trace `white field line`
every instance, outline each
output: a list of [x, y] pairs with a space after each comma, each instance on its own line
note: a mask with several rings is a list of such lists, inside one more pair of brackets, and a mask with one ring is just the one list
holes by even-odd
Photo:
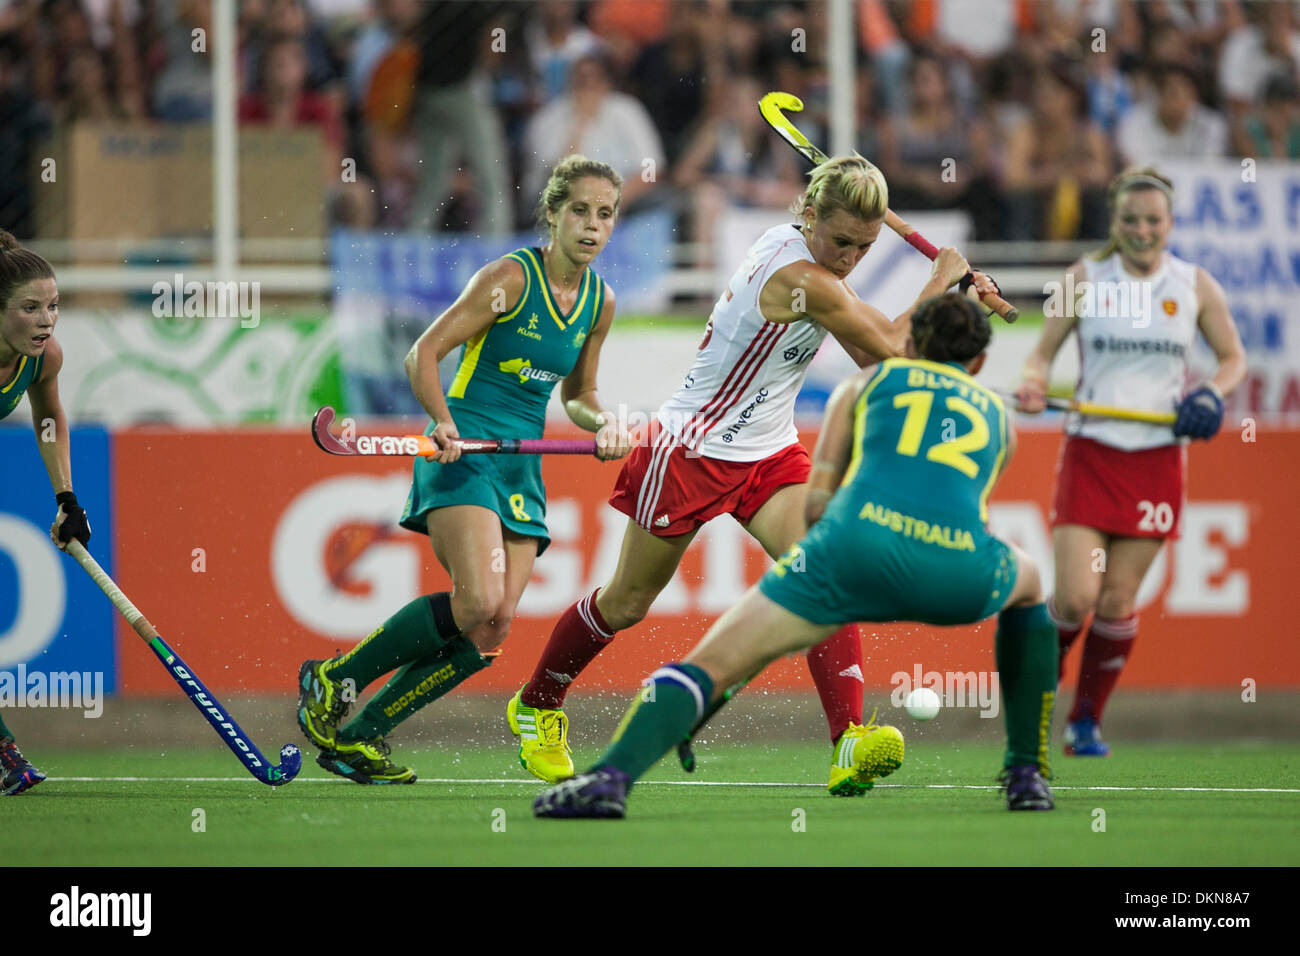
[[[1242, 793], [1283, 793], [1300, 794], [1300, 788], [1234, 788], [1188, 787], [1060, 786], [1052, 785], [1054, 791]], [[252, 776], [234, 777], [147, 777], [115, 776], [109, 777], [49, 776], [48, 782], [190, 783], [195, 782], [238, 783], [256, 783]], [[824, 784], [813, 783], [691, 780], [669, 781], [640, 781], [637, 786], [734, 787], [765, 788], [824, 788]], [[542, 783], [529, 780], [490, 778], [418, 778], [417, 784], [486, 784], [542, 787]], [[876, 784], [877, 789], [1001, 790], [997, 785], [918, 784]], [[319, 777], [298, 777], [292, 783], [345, 784], [347, 780]]]

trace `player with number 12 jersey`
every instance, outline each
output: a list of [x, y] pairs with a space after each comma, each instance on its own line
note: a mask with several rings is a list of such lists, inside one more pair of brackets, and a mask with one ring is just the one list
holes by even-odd
[[[507, 714], [511, 728], [521, 739], [520, 762], [537, 777], [552, 783], [574, 775], [562, 704], [573, 681], [619, 632], [640, 622], [673, 575], [700, 526], [720, 515], [732, 514], [775, 560], [806, 531], [804, 508], [811, 463], [794, 427], [793, 406], [809, 362], [829, 332], [860, 366], [903, 353], [915, 304], [894, 322], [860, 300], [844, 281], [875, 241], [888, 207], [887, 187], [879, 170], [859, 156], [829, 160], [812, 171], [809, 186], [791, 208], [800, 221], [771, 228], [757, 240], [715, 304], [693, 367], [626, 462], [609, 503], [629, 517], [618, 563], [611, 580], [570, 607], [559, 620], [530, 679], [510, 703]], [[902, 738], [896, 729], [862, 723], [863, 688], [861, 644], [856, 625], [845, 626], [809, 652], [809, 665], [827, 717], [835, 749], [828, 788], [836, 795], [859, 795], [902, 760]], [[917, 302], [944, 291], [970, 270], [958, 252], [943, 249]], [[883, 754], [863, 772], [855, 772], [853, 754], [860, 746]], [[995, 288], [984, 276], [976, 277], [981, 292]]]

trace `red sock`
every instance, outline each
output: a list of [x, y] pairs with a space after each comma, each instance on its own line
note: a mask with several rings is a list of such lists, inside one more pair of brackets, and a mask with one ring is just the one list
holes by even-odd
[[614, 634], [601, 615], [594, 600], [599, 588], [565, 611], [556, 624], [531, 677], [521, 696], [522, 702], [528, 706], [545, 709], [559, 709], [563, 704], [568, 686], [595, 657], [612, 641]]
[[862, 671], [862, 649], [858, 624], [848, 624], [808, 651], [807, 657], [810, 670], [827, 718], [832, 743], [837, 741], [850, 723], [862, 723], [864, 677]]
[[1049, 616], [1058, 631], [1059, 662], [1058, 667], [1058, 685], [1064, 677], [1066, 657], [1068, 652], [1082, 630], [1083, 622], [1066, 622], [1057, 613], [1053, 595], [1048, 598], [1046, 604]]
[[1072, 722], [1090, 717], [1099, 724], [1108, 699], [1132, 650], [1137, 631], [1137, 618], [1135, 614], [1122, 619], [1112, 620], [1094, 617], [1085, 640], [1082, 664], [1076, 697], [1068, 719]]

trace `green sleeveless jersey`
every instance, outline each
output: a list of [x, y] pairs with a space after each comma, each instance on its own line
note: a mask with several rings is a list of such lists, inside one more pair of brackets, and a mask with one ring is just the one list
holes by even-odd
[[987, 500], [1005, 459], [1008, 419], [1000, 396], [976, 382], [959, 364], [894, 358], [882, 362], [856, 402], [853, 457], [843, 483], [855, 514], [909, 536], [959, 550], [974, 550], [969, 533], [987, 522]]
[[0, 420], [4, 419], [15, 409], [28, 387], [39, 378], [43, 367], [44, 353], [36, 357], [21, 356], [16, 369], [12, 376], [0, 386]]
[[486, 414], [498, 425], [507, 428], [498, 437], [538, 438], [543, 432], [546, 406], [556, 383], [572, 371], [583, 344], [599, 317], [605, 298], [605, 284], [589, 267], [585, 272], [573, 309], [565, 315], [554, 301], [543, 268], [540, 248], [523, 248], [507, 254], [524, 269], [525, 289], [518, 303], [486, 330], [464, 344], [458, 368], [447, 392], [448, 406], [454, 418], [461, 411]]

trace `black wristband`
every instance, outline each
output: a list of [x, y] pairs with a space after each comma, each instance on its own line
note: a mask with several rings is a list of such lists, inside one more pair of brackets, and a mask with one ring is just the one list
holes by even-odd
[[62, 506], [65, 512], [70, 512], [72, 508], [77, 507], [77, 500], [75, 494], [71, 491], [67, 491], [56, 494], [56, 501], [59, 506]]

